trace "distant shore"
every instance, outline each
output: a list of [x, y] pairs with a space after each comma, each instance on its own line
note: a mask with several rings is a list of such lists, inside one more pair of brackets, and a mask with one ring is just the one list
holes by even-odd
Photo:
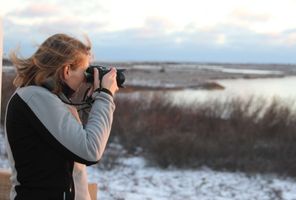
[[190, 63], [192, 64], [184, 63], [112, 63], [105, 63], [102, 65], [112, 65], [117, 67], [127, 69], [125, 73], [126, 75], [126, 86], [131, 89], [125, 91], [138, 90], [169, 90], [192, 89], [220, 90], [225, 88], [217, 83], [217, 80], [228, 79], [245, 79], [268, 78], [279, 78], [289, 76], [296, 76], [296, 65], [266, 65], [248, 64], [250, 65], [242, 64], [208, 64]]
[[[98, 65], [107, 66], [113, 66], [126, 69], [124, 73], [126, 77], [125, 84], [126, 88], [121, 90], [123, 92], [128, 92], [150, 90], [172, 90], [193, 89], [220, 90], [225, 88], [217, 83], [217, 80], [226, 79], [237, 79], [241, 78], [244, 79], [267, 78], [278, 78], [288, 76], [296, 76], [296, 65], [282, 64], [250, 64], [228, 63], [200, 63], [186, 62], [182, 63], [176, 62], [97, 62]], [[4, 58], [3, 61], [3, 66], [12, 66], [11, 60]]]

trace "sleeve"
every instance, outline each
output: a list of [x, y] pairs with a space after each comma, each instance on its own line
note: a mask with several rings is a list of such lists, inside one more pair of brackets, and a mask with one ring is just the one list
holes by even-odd
[[31, 96], [26, 102], [37, 118], [41, 122], [42, 126], [38, 132], [56, 148], [67, 156], [74, 160], [74, 161], [89, 165], [98, 162], [102, 155], [106, 146], [109, 136], [113, 119], [113, 113], [115, 109], [115, 105], [113, 99], [113, 97], [105, 93], [96, 93], [93, 96], [95, 100], [91, 109], [87, 123], [84, 128], [75, 118], [68, 109], [65, 104], [60, 101], [55, 95], [49, 94], [46, 95], [38, 93]]

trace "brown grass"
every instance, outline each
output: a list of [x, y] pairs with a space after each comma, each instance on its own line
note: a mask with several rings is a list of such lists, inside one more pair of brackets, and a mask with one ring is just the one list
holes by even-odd
[[213, 101], [202, 104], [197, 104], [193, 107], [189, 108], [182, 108], [169, 104], [163, 97], [156, 96], [151, 102], [122, 99], [117, 99], [117, 107], [112, 132], [118, 136], [127, 150], [131, 153], [140, 147], [146, 157], [151, 163], [156, 164], [165, 168], [171, 166], [186, 168], [194, 168], [204, 166], [208, 166], [214, 169], [223, 170], [270, 173], [275, 173], [296, 176], [296, 148], [295, 144], [296, 140], [296, 116], [288, 106], [284, 105], [279, 101], [275, 100], [269, 105], [263, 100], [253, 98], [247, 101], [243, 101], [239, 99], [234, 99], [223, 102]]

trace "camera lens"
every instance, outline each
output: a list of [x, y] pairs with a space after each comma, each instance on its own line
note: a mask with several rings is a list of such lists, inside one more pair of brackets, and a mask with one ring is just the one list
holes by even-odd
[[123, 72], [126, 70], [124, 69], [117, 69], [117, 77], [116, 78], [118, 87], [123, 87], [123, 83], [125, 82], [125, 76]]

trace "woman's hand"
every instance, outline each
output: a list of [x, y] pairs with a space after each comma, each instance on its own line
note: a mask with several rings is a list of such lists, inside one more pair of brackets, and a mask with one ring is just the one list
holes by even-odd
[[[103, 89], [104, 88], [105, 88], [109, 90], [112, 93], [113, 97], [115, 93], [118, 89], [117, 83], [116, 79], [117, 73], [116, 69], [113, 66], [110, 71], [106, 74], [103, 76], [101, 85]], [[96, 75], [95, 76], [96, 78]]]
[[93, 75], [94, 78], [93, 83], [90, 88], [89, 88], [86, 96], [87, 98], [92, 96], [93, 92], [98, 89], [100, 88], [99, 72], [97, 68], [94, 68]]

